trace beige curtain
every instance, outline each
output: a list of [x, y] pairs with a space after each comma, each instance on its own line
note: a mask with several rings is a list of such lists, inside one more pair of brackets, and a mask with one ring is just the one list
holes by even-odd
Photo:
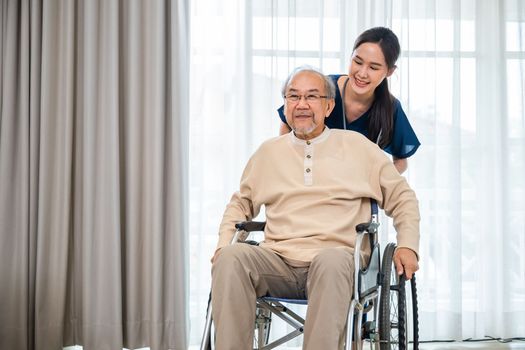
[[0, 8], [0, 349], [59, 349], [67, 345], [80, 344], [86, 349], [113, 349], [147, 347], [154, 349], [186, 349], [188, 324], [187, 299], [187, 221], [188, 49], [188, 1], [184, 0], [119, 1], [115, 0], [63, 1], [1, 0]]

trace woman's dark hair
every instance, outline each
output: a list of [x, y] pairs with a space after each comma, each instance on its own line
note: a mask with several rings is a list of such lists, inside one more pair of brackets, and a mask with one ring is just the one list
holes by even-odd
[[[368, 138], [373, 142], [377, 143], [383, 149], [391, 142], [393, 130], [393, 117], [394, 107], [393, 105], [394, 99], [389, 90], [387, 79], [384, 79], [377, 87], [374, 92], [375, 97], [369, 113]], [[379, 45], [383, 53], [388, 69], [394, 68], [400, 53], [400, 45], [397, 37], [389, 28], [383, 27], [375, 27], [367, 30], [360, 34], [354, 43], [353, 52], [362, 44], [367, 43], [375, 43]]]

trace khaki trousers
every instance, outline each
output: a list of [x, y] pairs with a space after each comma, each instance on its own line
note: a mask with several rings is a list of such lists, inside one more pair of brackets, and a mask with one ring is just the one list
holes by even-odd
[[247, 244], [238, 243], [222, 248], [219, 252], [212, 267], [212, 309], [216, 335], [216, 350], [244, 350], [253, 349], [253, 344], [256, 298], [268, 295], [276, 297], [301, 299], [308, 298], [308, 307], [305, 323], [303, 349], [320, 350], [332, 350], [341, 349], [344, 341], [346, 320], [352, 295], [354, 266], [353, 249], [342, 247], [325, 249], [313, 259], [309, 267], [303, 268], [292, 267], [271, 250]]

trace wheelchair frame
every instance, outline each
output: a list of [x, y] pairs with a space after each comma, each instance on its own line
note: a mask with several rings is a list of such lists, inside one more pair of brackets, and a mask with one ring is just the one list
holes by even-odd
[[[384, 250], [382, 264], [379, 244], [377, 237], [379, 224], [377, 203], [371, 201], [371, 222], [356, 225], [357, 236], [354, 251], [355, 264], [353, 297], [349, 306], [345, 342], [345, 349], [362, 350], [362, 340], [368, 339], [371, 345], [377, 350], [397, 349], [404, 350], [412, 343], [412, 349], [417, 350], [419, 345], [418, 334], [418, 317], [416, 279], [414, 274], [410, 281], [411, 305], [412, 315], [408, 314], [406, 291], [406, 280], [404, 275], [398, 276], [393, 263], [393, 255], [396, 247], [395, 243], [389, 243]], [[304, 333], [305, 320], [290, 309], [286, 304], [300, 304], [307, 305], [307, 300], [288, 299], [266, 296], [257, 299], [254, 340], [254, 349], [265, 350], [273, 349]], [[243, 242], [250, 244], [259, 244], [256, 242], [246, 240], [250, 232], [259, 231], [264, 231], [265, 222], [246, 221], [235, 225], [236, 231], [231, 243]], [[272, 313], [290, 325], [294, 330], [284, 336], [269, 343], [269, 339]], [[200, 350], [212, 350], [212, 324], [211, 291], [210, 293], [205, 327], [201, 344]], [[364, 236], [369, 238], [371, 252], [366, 267], [361, 267], [361, 255]], [[409, 339], [408, 324], [408, 316], [412, 316], [412, 341]], [[368, 320], [365, 315], [373, 315], [373, 320]]]

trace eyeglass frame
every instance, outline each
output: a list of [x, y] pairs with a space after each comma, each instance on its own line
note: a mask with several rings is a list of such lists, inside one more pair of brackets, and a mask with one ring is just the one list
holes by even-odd
[[[298, 103], [304, 98], [306, 103], [308, 104], [313, 103], [319, 103], [323, 98], [327, 99], [329, 97], [325, 95], [313, 94], [300, 94], [302, 95], [297, 94], [289, 93], [291, 94], [287, 94], [283, 95], [283, 97], [287, 102], [296, 104]], [[299, 98], [298, 99], [294, 101], [289, 99], [290, 96], [296, 96]], [[312, 100], [308, 100], [309, 97], [314, 97], [314, 99]]]

